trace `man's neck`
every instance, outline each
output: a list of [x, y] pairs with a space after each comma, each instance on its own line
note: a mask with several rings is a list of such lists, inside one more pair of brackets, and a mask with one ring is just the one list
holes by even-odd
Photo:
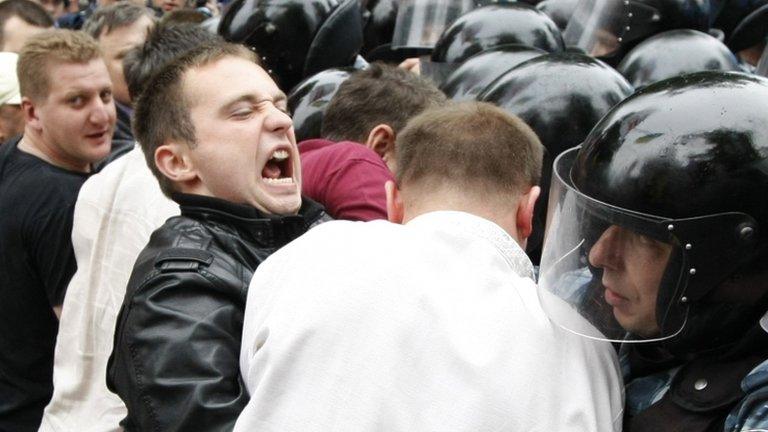
[[77, 161], [68, 158], [52, 145], [46, 143], [44, 139], [34, 132], [27, 129], [24, 134], [18, 145], [19, 150], [32, 155], [50, 164], [66, 170], [87, 173], [91, 171], [91, 167], [89, 163]]

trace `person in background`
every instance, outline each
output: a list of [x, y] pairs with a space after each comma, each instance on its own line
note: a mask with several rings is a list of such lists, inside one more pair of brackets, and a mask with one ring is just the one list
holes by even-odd
[[27, 39], [49, 28], [53, 27], [54, 23], [49, 14], [38, 4], [29, 0], [6, 0], [0, 3], [0, 51], [19, 53]]
[[51, 30], [29, 38], [19, 57], [17, 66], [25, 125], [23, 136], [0, 147], [0, 253], [0, 429], [18, 432], [37, 431], [44, 408], [51, 396], [54, 345], [65, 291], [76, 266], [71, 240], [74, 204], [79, 190], [91, 172], [93, 164], [109, 155], [116, 111], [112, 99], [112, 83], [96, 42], [87, 34], [66, 30]]
[[16, 69], [18, 57], [17, 53], [5, 52], [0, 52], [0, 145], [10, 139], [22, 134], [24, 130], [24, 120], [23, 113], [21, 109], [21, 99]]

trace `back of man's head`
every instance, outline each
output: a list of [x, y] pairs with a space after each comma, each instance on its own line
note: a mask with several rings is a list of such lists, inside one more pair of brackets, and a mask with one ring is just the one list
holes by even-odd
[[137, 100], [150, 77], [169, 62], [178, 56], [196, 47], [209, 43], [223, 40], [220, 36], [210, 33], [198, 25], [182, 23], [158, 24], [149, 34], [146, 41], [143, 45], [132, 50], [127, 54], [123, 62], [125, 77], [132, 100]]
[[429, 110], [412, 119], [399, 135], [396, 142], [398, 169], [396, 176], [399, 187], [404, 190], [415, 190], [416, 195], [442, 190], [454, 191], [458, 194], [483, 200], [526, 193], [540, 181], [543, 147], [536, 135], [523, 121], [490, 104], [475, 102], [463, 102]]
[[97, 8], [84, 24], [82, 30], [98, 40], [104, 34], [109, 34], [112, 30], [130, 25], [134, 23], [144, 16], [150, 17], [154, 17], [153, 13], [148, 8], [129, 2], [120, 2], [107, 6]]
[[397, 67], [374, 63], [368, 69], [356, 72], [342, 84], [325, 111], [321, 133], [324, 138], [334, 141], [353, 141], [361, 143], [366, 142], [372, 129], [378, 125], [385, 124], [391, 127], [396, 135], [412, 117], [431, 107], [443, 105], [447, 100], [446, 96], [430, 82], [412, 73]]
[[29, 0], [5, 0], [0, 3], [0, 51], [18, 51], [22, 47], [17, 43], [13, 43], [8, 44], [13, 41], [12, 35], [7, 32], [15, 30], [5, 28], [10, 18], [15, 17], [21, 21], [22, 25], [44, 28], [53, 27], [54, 23], [51, 17], [40, 5]]
[[90, 36], [80, 31], [64, 30], [57, 29], [48, 31], [30, 38], [19, 55], [17, 66], [17, 74], [19, 81], [20, 95], [34, 100], [44, 100], [48, 95], [55, 70], [54, 63], [60, 62], [85, 64], [102, 56], [97, 42]]

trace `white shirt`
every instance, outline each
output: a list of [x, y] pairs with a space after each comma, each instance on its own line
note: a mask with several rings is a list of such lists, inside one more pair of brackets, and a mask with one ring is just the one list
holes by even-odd
[[106, 388], [106, 366], [112, 350], [116, 317], [124, 300], [126, 286], [137, 256], [146, 245], [152, 232], [160, 226], [170, 217], [179, 214], [178, 205], [163, 195], [156, 180], [147, 166], [141, 148], [137, 145], [132, 151], [106, 166], [104, 170], [88, 179], [80, 190], [75, 208], [72, 239], [78, 268], [68, 287], [63, 305], [54, 357], [54, 394], [45, 411], [40, 431], [83, 432], [121, 431], [118, 423], [126, 416], [126, 408], [122, 401]]
[[620, 431], [624, 393], [615, 352], [608, 343], [581, 338], [552, 324], [541, 309], [530, 262], [516, 242], [498, 226], [482, 218], [459, 212], [434, 212], [417, 217], [404, 226], [383, 222], [330, 222], [317, 227], [271, 256], [257, 269], [248, 293], [240, 368], [252, 399], [237, 421], [235, 431], [390, 431], [547, 431]]

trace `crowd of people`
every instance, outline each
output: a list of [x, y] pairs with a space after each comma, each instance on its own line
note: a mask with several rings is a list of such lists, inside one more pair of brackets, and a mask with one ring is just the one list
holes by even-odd
[[139, 1], [0, 0], [0, 432], [211, 431], [698, 431], [751, 432], [768, 428], [768, 0], [323, 0]]

